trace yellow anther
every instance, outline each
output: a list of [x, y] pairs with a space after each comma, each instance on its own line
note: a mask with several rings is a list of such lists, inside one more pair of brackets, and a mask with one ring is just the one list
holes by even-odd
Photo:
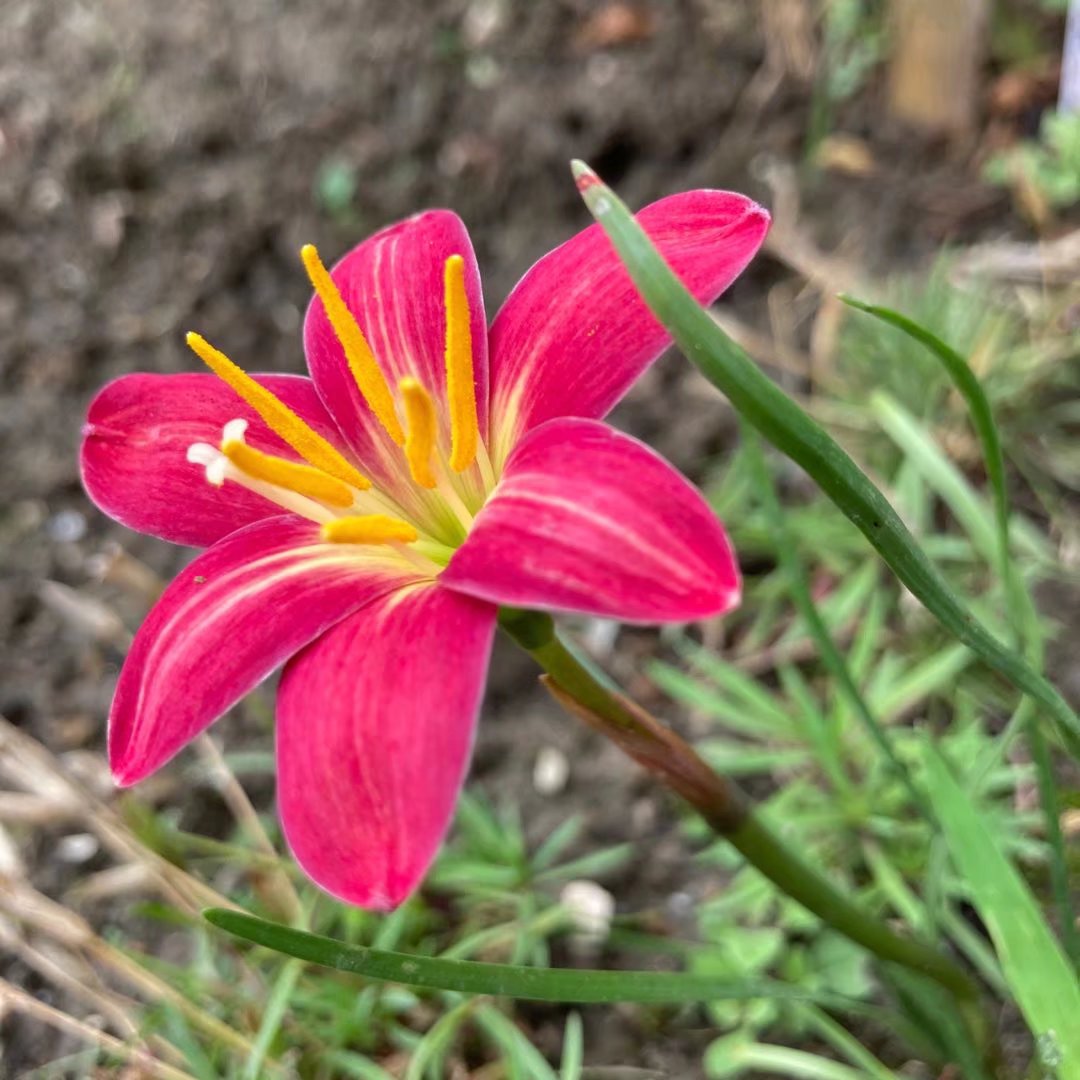
[[351, 516], [338, 518], [324, 524], [321, 529], [321, 537], [325, 542], [360, 544], [387, 544], [396, 542], [409, 543], [418, 540], [418, 534], [415, 528], [405, 521], [380, 514], [360, 516]]
[[238, 440], [226, 440], [221, 447], [222, 453], [247, 475], [329, 505], [344, 508], [352, 505], [353, 493], [349, 486], [337, 478], [311, 466], [298, 463], [264, 453]]
[[471, 318], [464, 277], [464, 260], [459, 254], [447, 258], [444, 273], [444, 297], [446, 316], [445, 354], [447, 393], [451, 424], [451, 446], [450, 465], [458, 473], [472, 465], [476, 456], [479, 438], [471, 329]]
[[391, 391], [372, 351], [360, 328], [314, 246], [309, 244], [301, 248], [301, 256], [312, 285], [322, 302], [334, 332], [343, 348], [350, 371], [365, 401], [395, 443], [403, 445], [404, 435], [397, 416]]
[[360, 490], [370, 489], [371, 482], [353, 466], [325, 439], [313, 430], [297, 415], [275, 396], [199, 335], [191, 331], [186, 337], [187, 344], [205, 364], [260, 416], [266, 425], [312, 466]]
[[431, 467], [431, 456], [435, 446], [436, 434], [436, 410], [431, 397], [419, 381], [410, 376], [401, 380], [399, 388], [405, 407], [407, 432], [404, 450], [413, 481], [424, 488], [434, 488], [437, 482]]

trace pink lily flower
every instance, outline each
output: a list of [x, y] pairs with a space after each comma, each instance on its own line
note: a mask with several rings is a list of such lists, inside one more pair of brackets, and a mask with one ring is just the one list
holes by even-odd
[[[311, 246], [301, 254], [315, 290], [303, 330], [309, 376], [248, 375], [196, 334], [187, 341], [213, 373], [125, 376], [105, 386], [90, 405], [81, 457], [84, 486], [100, 509], [134, 530], [205, 549], [172, 582], [138, 632], [119, 679], [109, 721], [109, 756], [117, 784], [131, 786], [156, 770], [283, 663], [277, 702], [278, 803], [285, 836], [299, 864], [322, 889], [362, 908], [393, 909], [416, 888], [441, 844], [468, 766], [499, 605], [573, 612], [640, 623], [682, 622], [723, 614], [740, 599], [740, 576], [725, 532], [698, 492], [652, 450], [600, 421], [669, 342], [596, 225], [586, 229], [532, 266], [488, 327], [471, 240], [456, 214], [435, 209], [385, 229], [356, 247], [329, 273]], [[745, 267], [763, 241], [769, 215], [743, 195], [701, 190], [665, 198], [641, 211], [639, 220], [701, 302], [713, 301]]]

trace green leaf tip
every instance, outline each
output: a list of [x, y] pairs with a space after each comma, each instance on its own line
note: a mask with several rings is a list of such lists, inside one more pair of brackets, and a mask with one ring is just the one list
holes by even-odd
[[587, 177], [599, 183], [599, 178], [589, 165], [580, 159], [572, 159], [570, 163], [571, 171], [575, 181], [580, 183], [583, 177]]
[[575, 158], [571, 163], [571, 169], [577, 189], [591, 214], [598, 218], [606, 213], [618, 199], [611, 190], [586, 163]]
[[871, 313], [875, 312], [875, 305], [860, 299], [846, 292], [836, 293], [836, 298], [846, 305], [864, 312]]

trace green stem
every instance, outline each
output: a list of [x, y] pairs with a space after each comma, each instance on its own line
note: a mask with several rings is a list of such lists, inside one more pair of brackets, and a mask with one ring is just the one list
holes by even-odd
[[839, 932], [881, 958], [930, 976], [960, 999], [975, 1003], [979, 994], [973, 982], [952, 960], [918, 939], [899, 936], [841, 892], [775, 835], [753, 810], [749, 799], [734, 783], [714, 772], [684, 740], [598, 678], [559, 639], [550, 615], [504, 608], [500, 613], [500, 625], [546, 671], [546, 686], [563, 706], [601, 732], [694, 807], [715, 831], [729, 841], [749, 862], [777, 886]]

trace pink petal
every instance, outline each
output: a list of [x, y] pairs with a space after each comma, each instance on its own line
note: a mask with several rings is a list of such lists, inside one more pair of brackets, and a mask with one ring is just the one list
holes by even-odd
[[438, 580], [447, 586], [494, 603], [529, 608], [566, 610], [643, 623], [679, 622], [719, 615], [736, 605], [741, 594], [738, 569], [725, 531], [698, 491], [670, 465], [643, 444], [596, 421], [570, 418], [550, 421], [528, 434], [514, 450], [495, 493], [478, 515], [472, 532]]
[[[465, 262], [466, 289], [470, 304], [475, 379], [481, 435], [487, 431], [488, 370], [486, 324], [479, 274], [469, 234], [457, 214], [444, 210], [430, 210], [384, 229], [354, 248], [330, 272], [393, 389], [407, 374], [416, 377], [434, 397], [441, 417], [446, 417], [444, 267], [450, 255], [460, 254]], [[309, 369], [321, 396], [364, 466], [385, 491], [411, 490], [400, 482], [403, 472], [401, 452], [391, 442], [359, 393], [321, 301], [315, 296], [308, 310], [304, 327], [304, 343]]]
[[320, 543], [316, 524], [287, 516], [259, 521], [225, 538], [195, 559], [169, 586], [137, 633], [121, 673], [109, 719], [109, 757], [116, 783], [127, 786], [152, 773], [298, 650], [348, 614], [417, 576], [386, 550]]
[[[224, 424], [234, 418], [248, 419], [247, 441], [256, 448], [296, 460], [296, 456], [229, 387], [211, 374], [152, 375], [137, 373], [108, 383], [93, 399], [83, 431], [81, 470], [84, 487], [96, 506], [132, 529], [185, 545], [206, 546], [248, 523], [282, 513], [278, 506], [232, 483], [218, 488], [206, 482], [204, 468], [187, 462], [187, 447], [196, 442], [220, 444]], [[309, 379], [290, 375], [259, 375], [257, 379], [332, 443], [340, 446], [341, 438]]]
[[[670, 336], [646, 308], [600, 227], [594, 224], [545, 256], [526, 273], [497, 314], [490, 331], [493, 442], [500, 460], [521, 434], [547, 420], [561, 416], [603, 417], [670, 342]], [[699, 190], [671, 196], [647, 206], [636, 216], [673, 268], [702, 303], [711, 303], [729, 286], [756, 253], [767, 231], [769, 214], [743, 195], [723, 191]]]
[[389, 595], [351, 616], [295, 657], [284, 670], [277, 705], [278, 801], [284, 832], [297, 861], [316, 883], [339, 899], [367, 908], [386, 910], [397, 906], [415, 890], [443, 841], [468, 765], [490, 652], [496, 608], [435, 586], [406, 589]]

